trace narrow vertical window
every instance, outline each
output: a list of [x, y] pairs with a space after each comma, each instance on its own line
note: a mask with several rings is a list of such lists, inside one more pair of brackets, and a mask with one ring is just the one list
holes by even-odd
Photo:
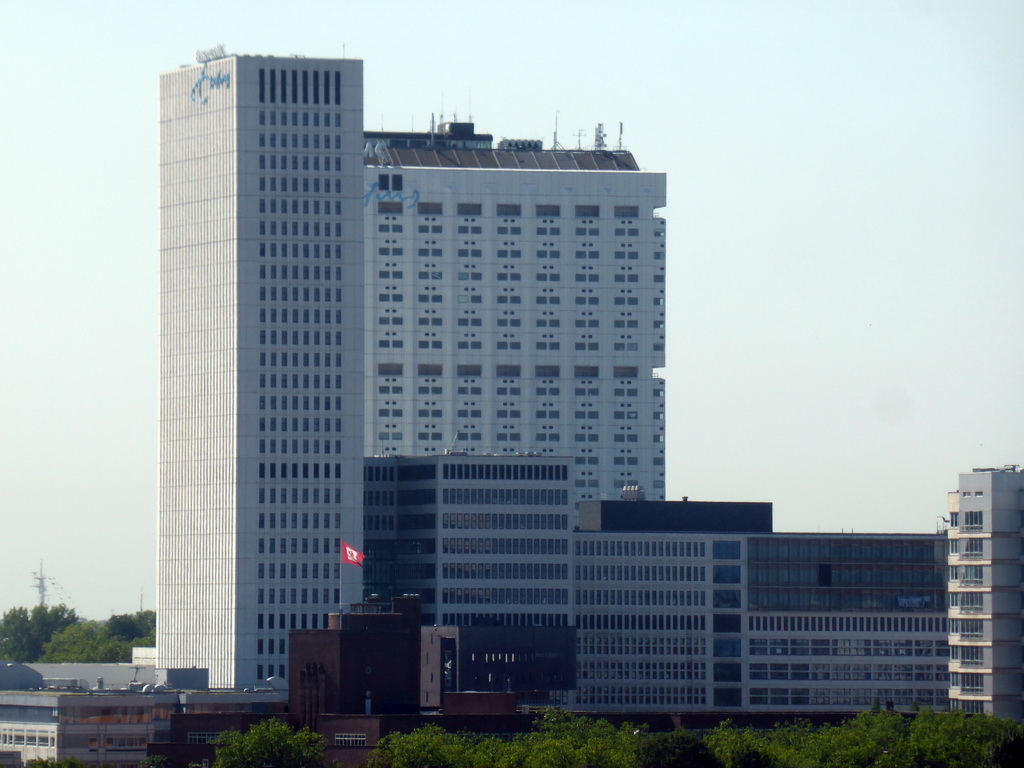
[[259, 78], [258, 82], [259, 94], [259, 102], [264, 104], [265, 100], [265, 70], [261, 68], [259, 71]]
[[293, 104], [298, 102], [298, 71], [294, 69], [291, 73], [291, 100]]
[[274, 72], [272, 69], [270, 72], [269, 95], [269, 101], [273, 104], [276, 100], [276, 81], [274, 76]]
[[280, 70], [281, 88], [281, 102], [286, 104], [287, 100], [287, 91], [286, 82], [287, 84], [286, 71], [284, 70]]
[[323, 104], [330, 104], [330, 72], [325, 71], [323, 74]]
[[320, 102], [319, 79], [320, 71], [312, 71], [313, 99], [313, 104], [319, 104]]
[[309, 84], [309, 77], [308, 79], [309, 72], [306, 70], [302, 70], [302, 104], [309, 104], [308, 94]]
[[336, 105], [341, 104], [341, 79], [340, 72], [334, 72], [334, 102]]

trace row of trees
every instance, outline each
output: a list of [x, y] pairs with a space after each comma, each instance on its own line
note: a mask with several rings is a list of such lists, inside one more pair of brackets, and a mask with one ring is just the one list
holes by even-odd
[[[547, 709], [532, 731], [509, 739], [450, 733], [430, 724], [409, 734], [392, 734], [383, 739], [367, 761], [367, 768], [664, 768], [978, 768], [1018, 768], [1024, 764], [1024, 729], [1012, 720], [923, 710], [911, 718], [890, 712], [866, 712], [839, 726], [814, 727], [802, 722], [762, 731], [736, 728], [728, 722], [700, 736], [687, 730], [652, 734], [627, 723], [617, 728], [605, 721]], [[281, 720], [267, 719], [244, 732], [227, 731], [214, 740], [217, 750], [213, 768], [321, 768], [324, 763], [324, 737], [305, 728], [295, 733]], [[28, 768], [85, 768], [78, 760], [28, 762]], [[144, 768], [165, 768], [167, 759], [157, 756], [144, 760]]]
[[802, 722], [766, 730], [740, 729], [728, 722], [700, 736], [686, 730], [654, 734], [628, 724], [616, 728], [608, 723], [555, 710], [546, 711], [534, 731], [509, 740], [448, 733], [432, 725], [406, 735], [393, 734], [384, 738], [370, 757], [369, 768], [484, 768], [814, 768], [1005, 768], [1024, 766], [1024, 730], [1016, 721], [951, 712], [938, 714], [926, 709], [909, 718], [892, 712], [866, 712], [839, 726], [814, 727]]
[[130, 662], [132, 647], [155, 645], [156, 617], [154, 611], [140, 611], [133, 614], [114, 615], [105, 621], [89, 621], [80, 619], [73, 610], [64, 605], [51, 606], [36, 606], [31, 609], [21, 607], [9, 609], [0, 620], [0, 659], [25, 663], [38, 662]]

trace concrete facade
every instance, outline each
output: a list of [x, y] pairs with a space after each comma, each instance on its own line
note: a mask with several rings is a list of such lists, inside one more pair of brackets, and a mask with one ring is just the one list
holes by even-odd
[[430, 455], [454, 447], [471, 455], [531, 453], [572, 457], [573, 500], [618, 497], [624, 486], [644, 486], [651, 498], [665, 498], [665, 385], [659, 374], [665, 362], [665, 221], [655, 213], [665, 205], [665, 174], [641, 172], [629, 152], [608, 150], [571, 152], [492, 145], [490, 134], [477, 134], [472, 124], [455, 122], [429, 134], [367, 133], [365, 177], [367, 342], [366, 351], [366, 454]]
[[327, 611], [362, 598], [358, 583], [340, 595], [336, 570], [340, 539], [361, 547], [360, 481], [363, 432], [363, 349], [362, 66], [360, 61], [228, 56], [162, 75], [160, 83], [161, 126], [161, 338], [160, 483], [158, 539], [158, 665], [165, 667], [208, 667], [214, 687], [241, 687], [273, 675], [284, 676], [288, 629], [321, 625]]
[[958, 490], [950, 493], [948, 508], [950, 659], [950, 697], [952, 707], [971, 713], [987, 713], [1019, 720], [1024, 716], [1021, 666], [1022, 642], [1021, 618], [1022, 518], [1024, 514], [1024, 474], [1017, 465], [999, 468], [980, 468], [960, 475]]

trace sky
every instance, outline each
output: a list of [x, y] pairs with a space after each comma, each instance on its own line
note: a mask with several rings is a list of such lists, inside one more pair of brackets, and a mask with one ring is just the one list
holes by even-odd
[[552, 139], [557, 116], [560, 144], [589, 146], [597, 123], [634, 153], [642, 169], [668, 173], [668, 305], [667, 400], [668, 498], [774, 502], [776, 530], [933, 532], [960, 471], [1024, 461], [1024, 3], [981, 0], [705, 1], [459, 3], [367, 2], [11, 2], [0, 4], [0, 148], [0, 326], [3, 330], [0, 419], [0, 611], [38, 601], [32, 574], [44, 566], [51, 602], [66, 602], [91, 619], [155, 606], [158, 369], [158, 74], [195, 61], [195, 50], [223, 44], [232, 53], [363, 58], [366, 121], [369, 129], [427, 130], [431, 113], [474, 122], [499, 137]]

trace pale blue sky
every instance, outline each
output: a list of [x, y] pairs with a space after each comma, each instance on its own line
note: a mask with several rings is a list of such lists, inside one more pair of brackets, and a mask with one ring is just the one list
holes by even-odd
[[224, 43], [231, 53], [361, 57], [365, 62], [365, 111], [368, 128], [426, 129], [431, 111], [474, 118], [481, 130], [505, 137], [551, 139], [557, 111], [563, 145], [603, 121], [613, 143], [622, 120], [625, 142], [645, 169], [668, 172], [669, 272], [669, 496], [775, 502], [777, 530], [932, 531], [959, 470], [1024, 461], [1024, 4], [1015, 1], [673, 2], [364, 3], [336, 2], [7, 2], [0, 6], [0, 145], [4, 150], [0, 189], [0, 321], [4, 330], [0, 483], [4, 495], [0, 559], [0, 610], [34, 601], [30, 575], [41, 559], [79, 610], [92, 618], [154, 605], [158, 326], [157, 76], [194, 60], [194, 50]]

